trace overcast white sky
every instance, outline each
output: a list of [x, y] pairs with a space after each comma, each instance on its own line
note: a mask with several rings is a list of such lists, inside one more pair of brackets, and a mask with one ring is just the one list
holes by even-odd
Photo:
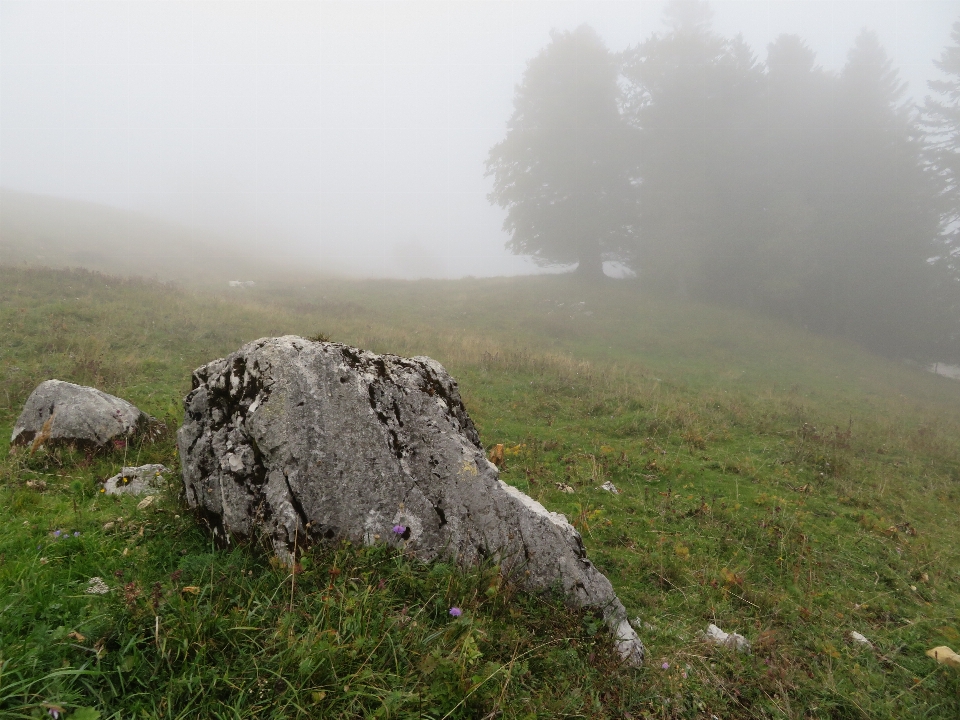
[[[483, 164], [488, 148], [502, 137], [526, 62], [549, 41], [549, 31], [590, 23], [614, 50], [623, 50], [661, 29], [662, 2], [489, 0], [301, 2], [43, 1], [0, 0], [0, 188], [78, 198], [143, 211], [190, 225], [261, 239], [263, 250], [327, 270], [401, 277], [487, 275], [529, 271], [532, 266], [503, 250], [502, 212], [487, 203]], [[832, 2], [824, 0], [727, 0], [712, 3], [715, 29], [728, 36], [741, 31], [762, 61], [767, 43], [783, 32], [803, 36], [826, 69], [839, 69], [857, 33], [865, 26], [876, 31], [916, 97], [921, 97], [960, 10], [958, 1]]]

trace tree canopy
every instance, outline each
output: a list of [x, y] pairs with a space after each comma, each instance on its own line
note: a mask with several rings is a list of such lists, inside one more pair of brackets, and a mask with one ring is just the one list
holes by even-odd
[[614, 58], [590, 28], [554, 34], [551, 43], [530, 63], [518, 89], [506, 137], [490, 151], [486, 171], [495, 178], [491, 200], [506, 208], [511, 250], [545, 263], [579, 263], [578, 271], [599, 277], [603, 258], [624, 260], [652, 290], [676, 297], [762, 308], [817, 330], [846, 336], [888, 353], [960, 358], [960, 220], [960, 21], [953, 26], [953, 42], [936, 63], [947, 79], [930, 84], [937, 97], [928, 99], [923, 113], [905, 97], [906, 86], [875, 33], [860, 32], [840, 72], [827, 72], [817, 64], [815, 53], [796, 35], [782, 35], [768, 46], [763, 63], [741, 37], [725, 38], [712, 29], [709, 5], [701, 0], [673, 0], [665, 8], [665, 28]]
[[639, 197], [638, 240], [631, 258], [643, 281], [684, 297], [697, 295], [706, 275], [721, 270], [714, 263], [729, 265], [718, 242], [725, 233], [745, 238], [744, 227], [729, 227], [729, 219], [754, 217], [736, 212], [741, 205], [752, 205], [755, 199], [743, 191], [757, 184], [750, 179], [757, 171], [755, 153], [749, 144], [757, 119], [749, 112], [756, 102], [762, 70], [741, 38], [726, 40], [711, 31], [705, 3], [668, 5], [667, 18], [672, 30], [665, 35], [655, 35], [624, 54], [623, 71], [628, 101], [625, 105], [625, 120], [638, 132], [635, 154]]
[[596, 33], [585, 25], [571, 32], [553, 33], [551, 43], [529, 63], [522, 82], [518, 85], [506, 137], [490, 150], [486, 171], [495, 181], [489, 199], [507, 210], [504, 228], [512, 235], [507, 247], [544, 265], [578, 263], [578, 272], [589, 277], [602, 277], [602, 259], [621, 259], [628, 250], [636, 215], [633, 209], [635, 201], [623, 148], [631, 143], [618, 109], [618, 65]]

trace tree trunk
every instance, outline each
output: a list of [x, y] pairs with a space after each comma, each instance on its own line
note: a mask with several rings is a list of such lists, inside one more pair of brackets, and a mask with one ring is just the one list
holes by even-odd
[[579, 263], [575, 271], [576, 275], [581, 278], [593, 281], [599, 281], [605, 277], [599, 243], [595, 241], [586, 241], [580, 253]]

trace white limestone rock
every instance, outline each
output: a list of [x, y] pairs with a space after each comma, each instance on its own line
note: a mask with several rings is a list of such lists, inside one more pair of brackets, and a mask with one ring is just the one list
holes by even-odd
[[[560, 591], [571, 606], [598, 608], [615, 635], [621, 656], [629, 664], [640, 665], [644, 649], [609, 581], [587, 558], [579, 533], [563, 518], [499, 479], [497, 468], [486, 459], [476, 430], [463, 405], [455, 382], [438, 362], [426, 357], [407, 358], [369, 353], [344, 345], [287, 336], [258, 340], [195, 371], [178, 440], [186, 499], [222, 542], [263, 532], [272, 539], [276, 553], [288, 563], [300, 546], [325, 539], [348, 538], [357, 542], [401, 542], [421, 559], [450, 558], [465, 566], [489, 559], [497, 560], [505, 577], [534, 592]], [[391, 530], [402, 525], [402, 536]]]
[[703, 636], [704, 640], [713, 644], [734, 649], [741, 652], [749, 652], [751, 648], [750, 642], [742, 635], [735, 632], [729, 633], [725, 632], [717, 626], [713, 624], [709, 624], [706, 631]]
[[81, 447], [100, 449], [117, 440], [128, 440], [157, 425], [156, 421], [125, 400], [92, 388], [58, 380], [49, 380], [42, 383], [31, 393], [14, 427], [11, 439], [11, 448], [28, 445], [34, 450], [44, 445], [69, 444]]

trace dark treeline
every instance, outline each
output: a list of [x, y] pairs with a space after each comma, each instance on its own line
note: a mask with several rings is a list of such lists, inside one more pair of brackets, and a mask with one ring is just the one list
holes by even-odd
[[644, 284], [677, 297], [763, 308], [819, 331], [849, 336], [882, 351], [917, 357], [957, 358], [960, 272], [955, 259], [960, 247], [957, 159], [960, 148], [960, 20], [938, 64], [949, 80], [931, 86], [935, 94], [922, 109], [905, 99], [906, 87], [874, 33], [862, 31], [838, 74], [823, 70], [802, 38], [784, 34], [769, 45], [763, 63], [741, 37], [725, 38], [712, 31], [707, 3], [678, 1], [667, 6], [666, 29], [621, 54], [611, 54], [590, 27], [554, 34], [551, 44], [532, 60], [517, 91], [507, 136], [489, 152], [488, 172], [495, 179], [491, 199], [506, 209], [511, 248], [547, 264], [576, 263], [582, 276], [600, 278], [604, 259], [621, 261], [633, 269]]

